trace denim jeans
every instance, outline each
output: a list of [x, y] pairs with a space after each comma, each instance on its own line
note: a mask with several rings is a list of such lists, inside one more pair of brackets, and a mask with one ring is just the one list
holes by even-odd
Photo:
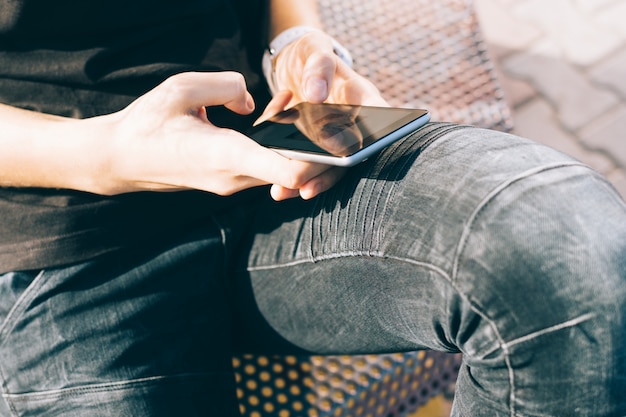
[[232, 351], [292, 353], [370, 353], [433, 349], [464, 354], [452, 412], [456, 416], [626, 416], [626, 205], [604, 178], [579, 162], [536, 143], [502, 133], [448, 124], [431, 123], [348, 173], [334, 188], [310, 201], [295, 199], [279, 203], [270, 200], [265, 193], [188, 231], [181, 231], [179, 240], [56, 270], [17, 272], [0, 276], [0, 377], [2, 381], [1, 416], [237, 416], [230, 362]]

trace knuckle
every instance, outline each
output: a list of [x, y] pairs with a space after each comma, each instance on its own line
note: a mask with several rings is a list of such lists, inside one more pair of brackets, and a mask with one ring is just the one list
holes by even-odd
[[300, 169], [294, 170], [290, 172], [286, 173], [283, 186], [290, 189], [298, 189], [308, 180], [308, 176], [306, 176], [304, 171]]
[[226, 80], [230, 85], [231, 87], [237, 91], [237, 93], [243, 93], [247, 90], [245, 78], [242, 73], [236, 72], [227, 72], [223, 74], [226, 78]]
[[187, 94], [189, 74], [185, 73], [181, 73], [168, 77], [161, 85], [161, 90], [166, 96], [175, 97], [185, 96], [183, 95]]
[[319, 50], [313, 53], [312, 53], [309, 60], [310, 64], [325, 69], [334, 69], [335, 63], [338, 58], [333, 52], [329, 51], [323, 51]]

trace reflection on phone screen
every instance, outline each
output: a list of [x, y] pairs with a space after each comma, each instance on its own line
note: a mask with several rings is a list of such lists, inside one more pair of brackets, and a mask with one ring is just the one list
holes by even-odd
[[377, 107], [350, 105], [300, 103], [292, 108], [278, 114], [266, 121], [261, 123], [249, 132], [250, 136], [263, 145], [279, 149], [307, 152], [340, 157], [349, 156], [383, 138], [403, 126], [427, 113], [423, 110]]
[[298, 130], [287, 136], [292, 139], [308, 139], [322, 149], [333, 155], [340, 156], [345, 156], [353, 153], [361, 148], [363, 144], [363, 135], [358, 125], [360, 106], [347, 106], [334, 105], [330, 106], [298, 106], [285, 113], [276, 116], [270, 120], [277, 123], [290, 123]]

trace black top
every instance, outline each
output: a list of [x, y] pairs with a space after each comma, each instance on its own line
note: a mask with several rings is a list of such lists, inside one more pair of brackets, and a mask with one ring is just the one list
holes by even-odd
[[[258, 75], [261, 49], [265, 41], [261, 36], [263, 0], [111, 0], [103, 2], [78, 2], [70, 0], [0, 0], [0, 102], [46, 113], [75, 117], [88, 117], [117, 111], [172, 74], [189, 70], [236, 70], [245, 74], [249, 88], [257, 95], [257, 107], [261, 108], [267, 98], [266, 89]], [[51, 267], [84, 260], [119, 249], [167, 238], [181, 229], [192, 225], [216, 210], [232, 203], [232, 199], [195, 191], [168, 193], [145, 192], [106, 197], [70, 190], [10, 188], [0, 188], [0, 272]], [[217, 124], [244, 129], [252, 119], [230, 114], [221, 108], [210, 115]]]

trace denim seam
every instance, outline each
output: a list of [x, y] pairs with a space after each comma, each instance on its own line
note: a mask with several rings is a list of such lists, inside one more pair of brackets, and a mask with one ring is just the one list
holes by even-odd
[[315, 263], [321, 261], [343, 258], [350, 257], [361, 257], [384, 258], [389, 258], [378, 251], [341, 251], [323, 255], [311, 256], [311, 258], [304, 258], [288, 262], [280, 263], [275, 263], [268, 265], [248, 266], [246, 271], [260, 271], [276, 269], [308, 263]]
[[56, 398], [66, 398], [89, 393], [107, 392], [120, 390], [141, 385], [149, 385], [154, 382], [165, 381], [175, 382], [177, 380], [200, 379], [208, 376], [215, 375], [215, 373], [187, 373], [183, 374], [160, 376], [155, 376], [121, 381], [79, 386], [38, 392], [14, 393], [4, 393], [3, 396], [9, 402], [23, 398], [28, 398], [44, 400], [48, 400]]
[[[458, 275], [460, 259], [465, 249], [475, 221], [483, 210], [501, 193], [513, 184], [517, 182], [539, 174], [548, 171], [561, 168], [576, 167], [588, 168], [586, 165], [579, 162], [560, 162], [539, 167], [523, 172], [516, 176], [498, 185], [479, 202], [475, 209], [470, 215], [465, 225], [458, 243], [453, 263], [451, 276], [453, 281], [452, 285], [456, 288], [456, 279]], [[489, 318], [482, 308], [469, 300], [465, 295], [460, 292], [458, 293], [467, 301], [469, 306], [490, 325], [495, 335], [500, 348], [504, 355], [504, 360], [508, 370], [510, 387], [509, 402], [510, 417], [515, 417], [516, 413], [515, 376], [510, 357], [510, 347], [513, 345], [504, 341], [494, 321]], [[531, 335], [516, 339], [520, 341]], [[490, 351], [494, 352], [497, 348]]]
[[[587, 313], [570, 320], [551, 326], [518, 338], [504, 343], [507, 349], [517, 345], [537, 338], [544, 335], [568, 328], [573, 327], [577, 325], [593, 319], [597, 317], [597, 314]], [[485, 357], [495, 352], [499, 348], [497, 347], [484, 353]]]
[[[469, 125], [461, 125], [444, 122], [432, 122], [407, 135], [404, 139], [393, 144], [392, 147], [400, 147], [407, 142], [408, 139], [418, 135], [425, 135], [424, 140], [418, 146], [420, 153], [424, 151], [432, 144], [445, 135], [451, 132], [476, 127]], [[315, 227], [317, 223], [317, 236], [323, 235], [322, 222], [315, 222], [313, 213], [320, 210], [324, 205], [325, 198], [318, 198], [315, 205], [311, 209], [311, 214], [309, 222], [309, 228], [310, 238], [308, 252], [308, 258], [291, 262], [283, 266], [296, 265], [303, 262], [315, 262], [316, 259], [323, 260], [314, 254], [313, 249], [315, 245], [314, 238], [316, 235]], [[384, 205], [383, 216], [388, 206], [388, 202], [392, 200], [391, 195], [395, 193], [396, 188], [395, 184], [403, 170], [395, 170], [396, 174], [393, 178], [391, 190], [387, 193], [388, 197]], [[400, 156], [404, 156], [409, 153], [415, 151], [415, 146], [412, 145], [403, 150]], [[359, 256], [366, 255], [371, 255], [376, 256], [377, 252], [367, 251], [360, 252], [350, 252]], [[379, 238], [378, 242], [382, 242], [382, 237], [379, 233], [383, 233], [383, 228], [378, 228]], [[414, 163], [407, 159], [404, 164], [403, 168]], [[389, 158], [398, 155], [389, 154], [384, 164], [386, 167]], [[364, 233], [366, 227], [365, 222], [363, 222], [362, 228]], [[376, 209], [381, 205], [377, 199]], [[368, 172], [372, 171], [376, 165], [373, 165]], [[344, 241], [348, 241], [348, 236], [344, 236]], [[358, 219], [358, 212], [353, 218]], [[333, 247], [338, 247], [336, 240]], [[344, 228], [344, 232], [347, 233], [348, 228]], [[356, 204], [358, 210], [361, 204]], [[368, 205], [372, 199], [368, 199]], [[250, 270], [261, 270], [259, 269], [247, 269]], [[271, 265], [266, 268], [271, 269]]]
[[32, 299], [34, 295], [35, 288], [39, 289], [41, 287], [39, 283], [42, 279], [44, 272], [42, 269], [18, 298], [8, 313], [4, 321], [0, 326], [0, 347], [6, 342], [5, 336], [10, 332], [12, 327], [8, 325], [12, 322], [13, 316], [22, 312], [25, 307], [26, 302]]
[[[435, 126], [429, 126], [433, 129], [428, 131], [423, 139], [418, 146], [420, 154], [425, 151], [432, 144], [445, 135], [455, 131], [461, 130], [474, 127], [467, 125], [458, 125], [440, 122], [442, 123], [435, 123]], [[400, 169], [394, 170], [396, 174], [392, 180], [392, 186], [390, 190], [387, 194], [387, 200], [384, 205], [383, 215], [387, 212], [387, 208], [395, 195], [397, 188], [397, 182], [407, 167], [413, 164], [413, 161], [408, 157]], [[399, 157], [403, 157], [409, 153], [414, 152], [414, 146], [407, 146]], [[407, 138], [423, 134], [423, 128], [408, 135]], [[383, 233], [384, 227], [379, 227], [379, 233]], [[407, 141], [398, 142], [399, 147]], [[379, 236], [380, 240], [377, 242], [383, 242], [382, 236]]]
[[[13, 327], [9, 324], [11, 323], [15, 326], [14, 316], [20, 315], [24, 310], [29, 301], [33, 299], [45, 282], [43, 278], [44, 270], [41, 270], [20, 296], [9, 311], [4, 321], [0, 326], [0, 348], [5, 344], [9, 334]], [[2, 394], [6, 401], [8, 407], [13, 415], [17, 416], [19, 414], [11, 401], [8, 401], [8, 391], [7, 380], [2, 366], [0, 366], [0, 375], [2, 390]]]
[[[418, 146], [420, 154], [426, 150], [429, 146], [444, 135], [456, 130], [461, 130], [469, 126], [447, 124], [449, 123], [441, 123], [434, 126], [425, 136]], [[413, 162], [410, 158], [406, 158], [403, 165], [398, 169], [390, 171], [395, 174], [390, 178], [392, 186], [386, 195], [386, 199], [382, 205], [382, 212], [384, 216], [391, 201], [394, 201], [397, 189], [397, 184], [402, 174]], [[414, 146], [407, 146], [402, 151], [399, 159], [410, 153], [414, 152]], [[378, 231], [377, 242], [383, 242], [383, 238], [384, 228], [379, 226]], [[422, 130], [418, 129], [407, 136], [407, 140], [415, 136], [423, 134]], [[393, 155], [390, 152], [384, 164], [386, 166]], [[402, 147], [407, 141], [396, 142], [397, 147]], [[381, 206], [380, 199], [377, 199], [376, 210]], [[372, 222], [380, 221], [373, 217]], [[365, 229], [365, 222], [362, 227]], [[372, 187], [372, 193], [374, 192]]]

